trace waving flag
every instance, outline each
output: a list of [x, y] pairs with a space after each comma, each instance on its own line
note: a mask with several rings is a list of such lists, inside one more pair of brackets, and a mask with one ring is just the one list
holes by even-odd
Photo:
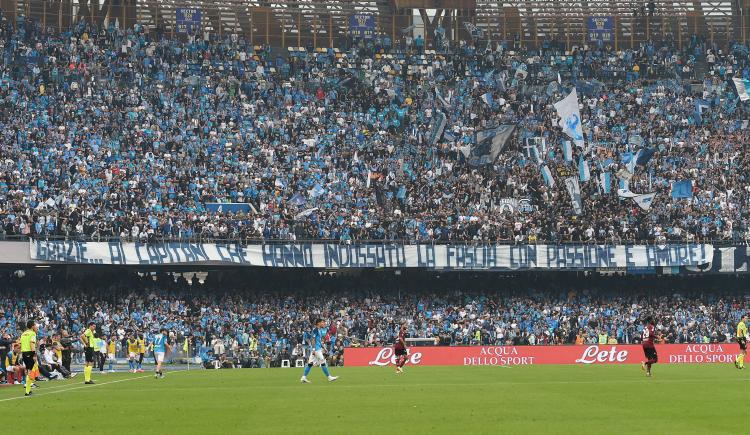
[[654, 199], [656, 195], [656, 192], [651, 193], [634, 196], [633, 200], [639, 207], [645, 211], [647, 211], [650, 209]]
[[695, 101], [695, 114], [698, 120], [702, 123], [703, 121], [703, 112], [709, 109], [710, 109], [710, 105], [706, 101], [699, 99]]
[[571, 142], [567, 140], [563, 140], [562, 143], [562, 148], [564, 159], [567, 162], [571, 162], [573, 161], [572, 148], [572, 144]]
[[580, 186], [577, 178], [573, 177], [569, 177], [564, 180], [566, 188], [570, 196], [575, 215], [581, 215], [583, 212], [583, 208], [581, 196]]
[[473, 166], [477, 166], [490, 164], [494, 161], [505, 146], [510, 138], [516, 126], [511, 124], [506, 124], [494, 129], [484, 130], [476, 133], [476, 145], [471, 151], [468, 161], [469, 165]]
[[750, 100], [750, 80], [745, 79], [741, 78], [733, 78], [734, 83], [739, 97], [742, 102]]
[[600, 184], [603, 192], [605, 194], [610, 194], [611, 192], [611, 173], [607, 171], [606, 172], [602, 172], [599, 177]]
[[442, 111], [438, 111], [435, 117], [434, 123], [430, 133], [429, 142], [432, 145], [436, 144], [443, 134], [443, 132], [447, 123], [447, 117]]
[[581, 120], [576, 89], [574, 88], [568, 96], [562, 100], [554, 104], [554, 106], [557, 111], [560, 118], [559, 125], [568, 136], [574, 141], [576, 145], [582, 148], [584, 147], [584, 139], [582, 129]]
[[548, 166], [547, 165], [543, 165], [540, 170], [543, 178], [546, 185], [550, 187], [554, 187], [555, 183], [550, 170]]
[[692, 180], [685, 180], [683, 181], [673, 181], [671, 184], [671, 195], [673, 199], [688, 198], [693, 198], [692, 189]]
[[489, 91], [481, 96], [482, 101], [490, 107], [494, 106], [493, 105], [493, 98], [491, 93]]
[[635, 160], [637, 164], [643, 166], [647, 165], [650, 160], [653, 156], [656, 151], [656, 148], [645, 148], [638, 151], [636, 155]]
[[579, 179], [582, 183], [590, 180], [590, 169], [587, 161], [585, 160], [583, 155], [581, 154], [579, 158]]

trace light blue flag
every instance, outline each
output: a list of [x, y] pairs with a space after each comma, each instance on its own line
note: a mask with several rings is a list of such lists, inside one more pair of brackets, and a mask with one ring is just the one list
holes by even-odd
[[531, 152], [532, 156], [535, 160], [538, 165], [542, 164], [543, 159], [536, 145], [533, 145], [532, 149], [531, 147]]
[[602, 190], [604, 194], [610, 194], [611, 192], [611, 174], [609, 171], [605, 171], [600, 174], [600, 182]]
[[692, 180], [684, 180], [682, 181], [673, 181], [671, 184], [671, 195], [673, 199], [688, 198], [693, 198], [692, 189]]
[[582, 153], [579, 158], [579, 179], [582, 183], [590, 180], [590, 170], [588, 162], [584, 158]]
[[493, 99], [492, 94], [488, 92], [482, 95], [481, 98], [484, 102], [486, 104], [491, 107], [493, 106]]
[[553, 180], [552, 174], [548, 166], [547, 165], [543, 165], [542, 167], [541, 165], [541, 173], [543, 177], [545, 184], [550, 187], [554, 187], [555, 183], [554, 178]]
[[562, 143], [562, 147], [564, 159], [567, 162], [572, 162], [573, 160], [572, 149], [572, 145], [571, 141], [567, 140], [563, 140]]

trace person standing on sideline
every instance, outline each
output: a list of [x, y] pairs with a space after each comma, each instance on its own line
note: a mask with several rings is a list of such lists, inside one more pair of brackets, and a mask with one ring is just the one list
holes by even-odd
[[95, 332], [96, 326], [94, 322], [89, 322], [88, 326], [80, 337], [81, 342], [83, 343], [85, 360], [84, 375], [84, 380], [86, 385], [91, 385], [95, 383], [91, 378], [96, 356], [94, 346], [97, 342], [96, 334]]
[[741, 319], [737, 326], [736, 333], [736, 337], [735, 337], [740, 349], [740, 353], [736, 357], [734, 363], [735, 367], [739, 369], [744, 369], [744, 362], [747, 352], [747, 340], [748, 330], [746, 324], [747, 319], [748, 321], [748, 314], [744, 314]]
[[38, 326], [34, 320], [28, 320], [26, 324], [27, 329], [22, 334], [20, 338], [20, 347], [22, 358], [26, 371], [25, 384], [25, 396], [29, 396], [32, 394], [31, 390], [33, 381], [31, 374], [33, 372], [37, 362], [36, 350]]

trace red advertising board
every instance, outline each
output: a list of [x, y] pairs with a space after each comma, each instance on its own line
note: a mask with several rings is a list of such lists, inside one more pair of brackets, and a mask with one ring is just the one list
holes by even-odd
[[[410, 347], [407, 364], [429, 366], [450, 365], [448, 366], [521, 365], [552, 364], [636, 364], [645, 359], [641, 345], [580, 345], [578, 346], [481, 346], [459, 347]], [[739, 350], [737, 344], [665, 344], [656, 346], [660, 363], [731, 363]], [[395, 356], [392, 348], [371, 347], [369, 348], [346, 348], [344, 352], [344, 365], [349, 366], [383, 366], [395, 363]]]

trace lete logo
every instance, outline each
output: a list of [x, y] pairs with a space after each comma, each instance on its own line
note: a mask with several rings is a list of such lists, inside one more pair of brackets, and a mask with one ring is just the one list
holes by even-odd
[[[375, 359], [375, 360], [368, 362], [369, 365], [381, 366], [385, 366], [389, 364], [396, 364], [396, 358], [394, 350], [391, 348], [382, 348], [379, 352]], [[407, 358], [407, 363], [415, 365], [420, 363], [422, 358], [422, 353], [418, 352], [410, 353]]]
[[586, 348], [581, 358], [576, 360], [577, 363], [589, 364], [598, 363], [625, 363], [629, 352], [625, 350], [617, 352], [615, 345], [609, 350], [600, 350], [599, 346], [593, 345]]

